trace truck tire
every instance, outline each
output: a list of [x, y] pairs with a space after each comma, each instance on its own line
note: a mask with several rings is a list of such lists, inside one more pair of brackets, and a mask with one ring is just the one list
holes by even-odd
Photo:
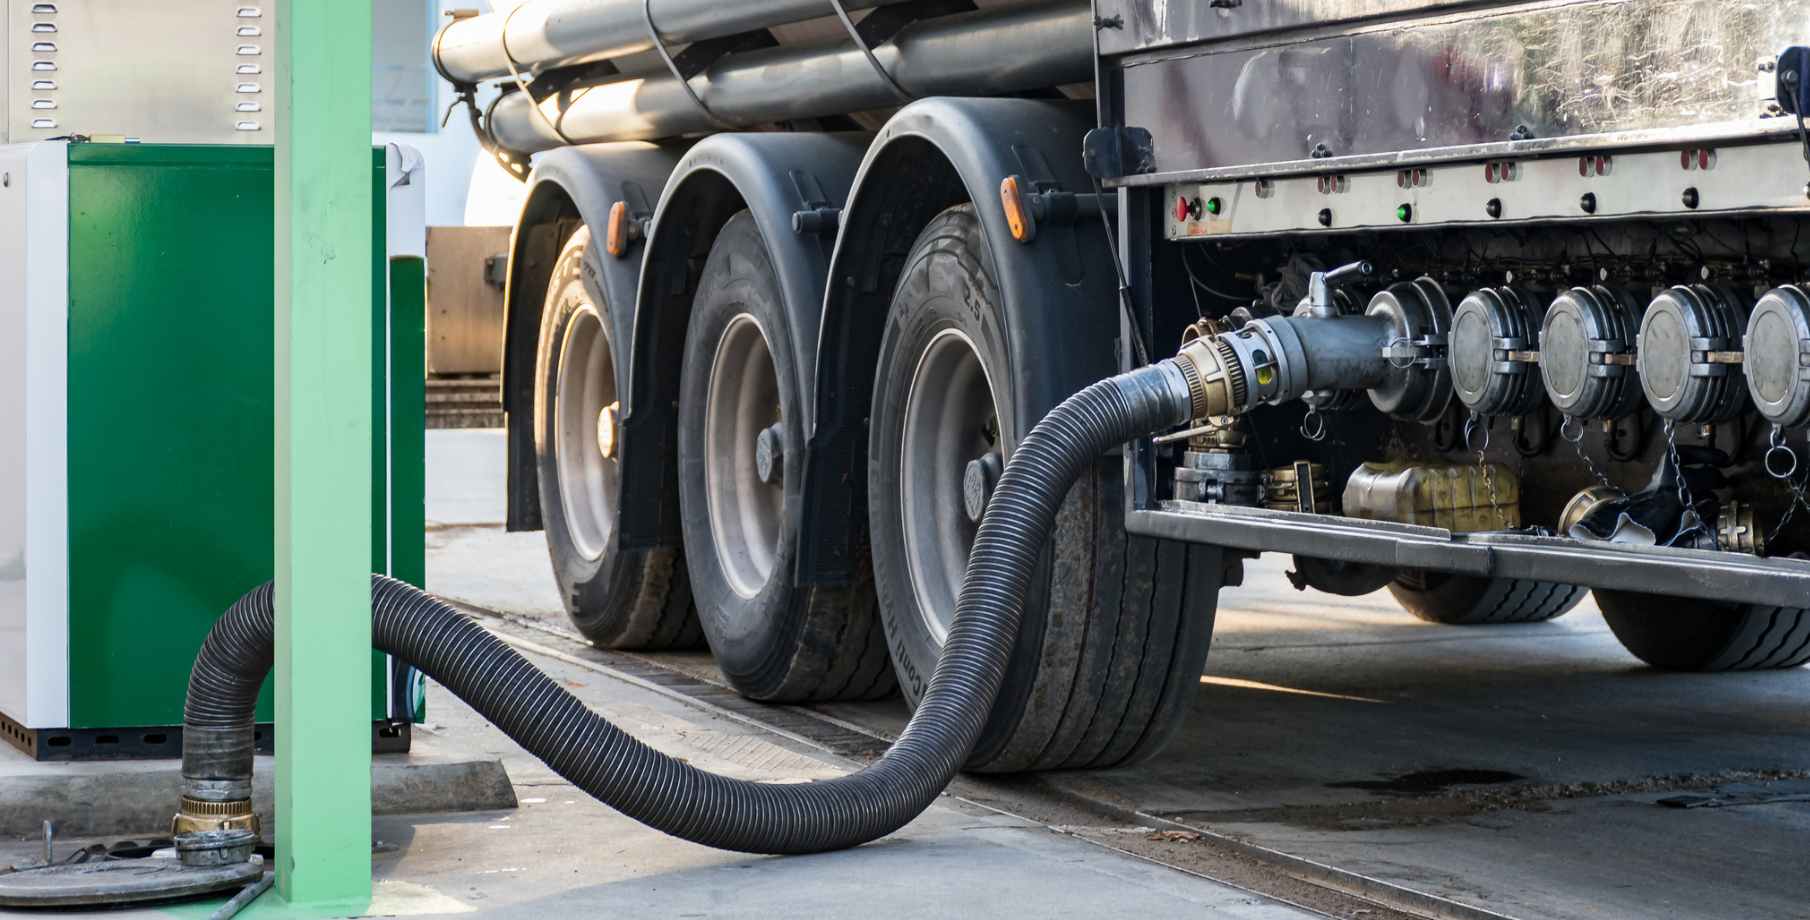
[[1413, 615], [1427, 622], [1448, 625], [1477, 625], [1545, 622], [1568, 613], [1582, 601], [1588, 589], [1577, 586], [1528, 579], [1476, 577], [1425, 571], [1410, 571], [1400, 575], [1388, 586], [1395, 599]]
[[[946, 210], [922, 233], [905, 263], [887, 319], [877, 368], [869, 446], [868, 501], [879, 608], [901, 687], [914, 707], [928, 686], [950, 623], [975, 531], [967, 490], [995, 477], [1012, 444], [1037, 422], [1012, 403], [1002, 302], [978, 219], [970, 206]], [[993, 772], [1129, 765], [1161, 749], [1195, 695], [1209, 645], [1222, 561], [1218, 549], [1130, 536], [1123, 528], [1122, 460], [1105, 457], [1069, 491], [1025, 603], [1023, 627], [994, 708], [966, 767]], [[1043, 335], [1087, 335], [1078, 327], [1051, 324]], [[1075, 352], [1052, 344], [1043, 360]]]
[[1603, 590], [1597, 590], [1594, 595], [1610, 629], [1626, 650], [1650, 666], [1664, 670], [1702, 672], [1743, 671], [1795, 668], [1810, 662], [1810, 609], [1719, 603], [1712, 601]]
[[602, 417], [616, 404], [621, 363], [610, 330], [607, 304], [583, 283], [583, 261], [591, 237], [583, 226], [564, 244], [549, 282], [537, 352], [534, 427], [540, 501], [553, 571], [566, 609], [575, 627], [594, 644], [617, 649], [693, 648], [702, 639], [679, 552], [669, 549], [632, 550], [621, 547], [617, 528], [620, 452], [614, 449], [614, 434]]
[[798, 371], [783, 296], [765, 245], [749, 212], [734, 215], [717, 237], [701, 275], [688, 328], [681, 371], [678, 448], [681, 519], [686, 556], [703, 631], [720, 668], [735, 690], [755, 700], [785, 702], [875, 699], [889, 695], [895, 687], [876, 610], [871, 575], [864, 564], [852, 585], [794, 585], [803, 478], [799, 469], [805, 442]]

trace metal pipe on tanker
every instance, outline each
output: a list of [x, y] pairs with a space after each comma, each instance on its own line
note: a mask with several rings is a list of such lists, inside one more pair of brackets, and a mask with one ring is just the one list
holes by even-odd
[[[1087, 3], [1063, 2], [1055, 5], [968, 14], [925, 21], [903, 29], [893, 41], [874, 49], [883, 67], [915, 95], [998, 95], [1089, 81], [1093, 74], [1091, 10]], [[754, 125], [896, 106], [894, 91], [851, 43], [814, 47], [782, 47], [732, 55], [694, 80], [694, 88], [713, 114], [733, 124]], [[539, 113], [525, 93], [511, 93], [498, 100], [487, 117], [492, 137], [505, 148], [528, 154], [574, 143], [657, 139], [711, 131], [721, 127], [695, 105], [672, 75], [662, 73], [599, 84], [546, 98]]]
[[[436, 38], [433, 55], [440, 72], [452, 82], [476, 83], [510, 77], [512, 60], [516, 71], [526, 74], [599, 61], [652, 50], [648, 17], [668, 45], [678, 45], [834, 15], [827, 0], [649, 0], [644, 14], [643, 0], [529, 0], [509, 10], [455, 20], [444, 27]], [[842, 0], [849, 11], [899, 3], [905, 0]]]

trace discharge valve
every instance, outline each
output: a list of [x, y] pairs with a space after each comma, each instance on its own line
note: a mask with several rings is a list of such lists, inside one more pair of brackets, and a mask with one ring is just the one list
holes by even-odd
[[1196, 420], [1241, 415], [1264, 405], [1276, 405], [1335, 391], [1365, 391], [1377, 409], [1403, 420], [1428, 421], [1441, 416], [1453, 393], [1446, 355], [1453, 314], [1449, 299], [1437, 283], [1428, 277], [1394, 284], [1376, 293], [1361, 314], [1344, 312], [1340, 303], [1347, 299], [1340, 286], [1371, 274], [1370, 264], [1361, 262], [1310, 276], [1309, 295], [1291, 316], [1250, 319], [1240, 328], [1184, 343], [1178, 360], [1195, 396], [1193, 409]]

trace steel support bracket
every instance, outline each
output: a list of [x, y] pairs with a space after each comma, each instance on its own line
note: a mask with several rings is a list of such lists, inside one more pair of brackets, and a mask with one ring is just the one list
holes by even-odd
[[858, 35], [853, 36], [871, 48], [885, 43], [897, 36], [904, 28], [922, 20], [975, 11], [977, 8], [971, 0], [927, 0], [927, 2], [903, 3], [880, 7], [869, 12], [854, 28]]

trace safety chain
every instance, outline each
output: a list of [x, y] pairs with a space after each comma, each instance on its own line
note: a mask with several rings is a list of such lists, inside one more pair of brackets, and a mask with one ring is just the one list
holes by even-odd
[[[1490, 444], [1491, 428], [1490, 421], [1474, 411], [1467, 419], [1463, 432], [1464, 444], [1467, 450], [1475, 450], [1477, 462], [1488, 500], [1495, 512], [1500, 528], [1505, 531], [1511, 529], [1498, 496], [1493, 473], [1493, 465], [1488, 462], [1486, 452]], [[1480, 444], [1474, 444], [1475, 434], [1481, 430], [1482, 439]]]
[[1672, 465], [1677, 481], [1677, 497], [1685, 511], [1695, 523], [1690, 528], [1685, 528], [1681, 517], [1680, 528], [1668, 545], [1676, 546], [1687, 536], [1700, 532], [1708, 533], [1712, 549], [1720, 550], [1719, 535], [1712, 529], [1707, 527], [1696, 507], [1676, 445], [1676, 422], [1668, 418], [1664, 423], [1663, 430], [1667, 444], [1667, 459]]
[[[1590, 474], [1604, 487], [1614, 489], [1614, 485], [1587, 454], [1582, 447], [1585, 431], [1583, 423], [1580, 419], [1567, 415], [1561, 425], [1559, 433], [1561, 439], [1569, 443]], [[1576, 431], [1575, 436], [1569, 432]]]
[[1793, 498], [1786, 510], [1767, 537], [1769, 543], [1776, 539], [1785, 529], [1800, 506], [1810, 511], [1810, 477], [1798, 478], [1799, 464], [1795, 451], [1787, 444], [1785, 432], [1779, 425], [1773, 425], [1769, 439], [1770, 446], [1764, 458], [1764, 467], [1769, 476], [1786, 484]]

